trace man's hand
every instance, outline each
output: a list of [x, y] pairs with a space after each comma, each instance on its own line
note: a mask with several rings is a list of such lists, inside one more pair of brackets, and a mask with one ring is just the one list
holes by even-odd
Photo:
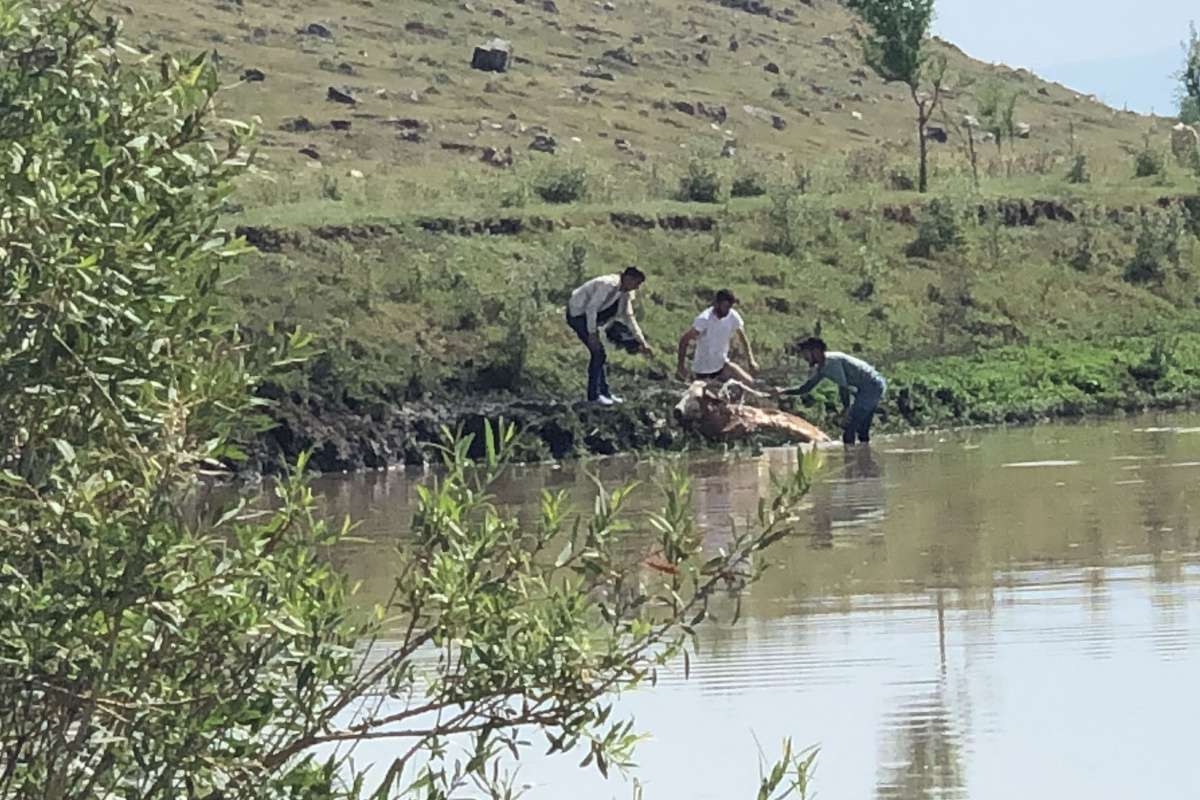
[[757, 361], [752, 357], [751, 357], [749, 361], [749, 369], [751, 373], [756, 375], [760, 372], [760, 367]]
[[649, 357], [653, 357], [654, 353], [653, 348], [647, 344], [643, 343], [640, 349], [640, 354]]
[[780, 387], [771, 387], [769, 390], [769, 394], [774, 397], [779, 398], [784, 395], [784, 389]]

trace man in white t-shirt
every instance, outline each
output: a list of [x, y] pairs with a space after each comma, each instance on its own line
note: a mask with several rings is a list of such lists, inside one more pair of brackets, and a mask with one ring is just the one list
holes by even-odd
[[[727, 288], [717, 292], [712, 306], [696, 317], [688, 331], [679, 340], [677, 373], [682, 380], [720, 380], [737, 379], [748, 384], [755, 382], [751, 372], [757, 372], [758, 367], [740, 315], [733, 308], [737, 299]], [[730, 342], [736, 334], [745, 352], [750, 370], [749, 372], [729, 360]], [[696, 342], [691, 374], [684, 368], [689, 347], [692, 341]]]

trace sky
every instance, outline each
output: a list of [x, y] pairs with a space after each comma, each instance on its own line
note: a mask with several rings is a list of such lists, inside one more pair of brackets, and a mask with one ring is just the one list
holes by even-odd
[[1113, 107], [1171, 115], [1176, 109], [1174, 74], [1184, 62], [1181, 44], [1187, 37], [1189, 20], [1200, 20], [1200, 4], [1195, 0], [1005, 0], [996, 3], [983, 0], [936, 0], [935, 32], [977, 59], [1024, 67], [1085, 94], [1095, 94]]

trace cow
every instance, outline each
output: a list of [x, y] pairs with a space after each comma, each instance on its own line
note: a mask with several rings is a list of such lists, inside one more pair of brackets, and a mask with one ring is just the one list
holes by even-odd
[[746, 405], [744, 401], [746, 394], [761, 397], [766, 396], [735, 380], [724, 384], [714, 391], [705, 381], [695, 381], [690, 384], [674, 411], [675, 420], [682, 426], [694, 429], [711, 440], [726, 442], [743, 440], [755, 435], [804, 444], [817, 444], [831, 442], [830, 437], [801, 417], [778, 410], [769, 410]]

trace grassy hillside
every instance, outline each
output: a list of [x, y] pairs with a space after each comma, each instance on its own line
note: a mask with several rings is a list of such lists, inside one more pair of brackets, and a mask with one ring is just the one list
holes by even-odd
[[[223, 114], [262, 120], [264, 152], [278, 182], [247, 186], [245, 208], [280, 207], [270, 218], [297, 223], [323, 221], [334, 180], [343, 192], [364, 198], [359, 214], [390, 215], [518, 200], [505, 179], [513, 171], [529, 176], [555, 160], [589, 164], [595, 176], [591, 200], [625, 203], [659, 199], [671, 193], [690, 156], [716, 156], [727, 139], [736, 142], [737, 161], [779, 178], [807, 171], [816, 190], [851, 190], [897, 166], [912, 175], [913, 130], [911, 101], [904, 86], [886, 86], [862, 64], [858, 22], [833, 0], [770, 0], [771, 15], [747, 13], [732, 0], [664, 0], [619, 3], [409, 0], [228, 0], [198, 4], [142, 0], [101, 6], [125, 18], [130, 40], [145, 51], [211, 49], [219, 54], [228, 83]], [[1166, 145], [1163, 122], [1119, 112], [1023, 71], [981, 64], [942, 43], [953, 73], [946, 114], [953, 123], [975, 110], [973, 95], [990, 80], [1024, 92], [1018, 115], [1032, 133], [1002, 160], [992, 147], [980, 144], [986, 174], [1016, 174], [1021, 191], [1038, 187], [1037, 177], [1060, 178], [1071, 150], [1089, 154], [1095, 179], [1124, 183], [1131, 153], [1154, 126], [1157, 145]], [[515, 61], [506, 74], [470, 70], [473, 45], [497, 35], [512, 42]], [[963, 174], [962, 142], [956, 137], [934, 149], [934, 168], [943, 181]], [[479, 161], [483, 147], [514, 151], [512, 171]], [[559, 146], [555, 157], [528, 150], [538, 133], [550, 134]], [[357, 103], [348, 106], [328, 100], [329, 87], [347, 90]], [[362, 187], [346, 188], [351, 169], [363, 174]], [[263, 81], [242, 81], [248, 70], [261, 70]], [[291, 131], [302, 116], [315, 130]]]
[[[640, 304], [645, 328], [660, 354], [654, 363], [615, 355], [616, 384], [632, 389], [668, 388], [676, 337], [721, 285], [736, 290], [769, 378], [783, 382], [801, 371], [788, 347], [816, 329], [839, 348], [861, 352], [895, 377], [889, 425], [1017, 419], [1200, 398], [1200, 371], [1192, 357], [1200, 328], [1200, 205], [1195, 172], [1168, 154], [1169, 121], [1119, 112], [1023, 72], [981, 64], [941, 42], [955, 75], [944, 115], [951, 139], [932, 150], [931, 194], [923, 198], [902, 187], [915, 172], [911, 99], [863, 69], [855, 20], [835, 2], [767, 0], [772, 14], [749, 13], [730, 1], [584, 2], [230, 2], [203, 6], [144, 0], [111, 8], [127, 20], [129, 40], [148, 52], [214, 48], [230, 83], [220, 113], [262, 121], [264, 172], [245, 179], [228, 219], [262, 249], [230, 286], [230, 303], [249, 329], [301, 325], [319, 335], [325, 354], [271, 392], [285, 400], [286, 448], [328, 445], [334, 467], [383, 462], [410, 452], [405, 414], [418, 407], [477, 405], [484, 397], [574, 399], [582, 393], [582, 351], [561, 321], [562, 303], [574, 284], [635, 261], [651, 275]], [[975, 109], [974, 95], [990, 82], [1022, 91], [1017, 118], [1031, 126], [1029, 139], [978, 145], [982, 182], [975, 187], [956, 122]], [[504, 75], [470, 69], [472, 46], [494, 35], [511, 40], [516, 60]], [[599, 422], [572, 420], [572, 451], [613, 449], [590, 443]], [[656, 442], [661, 422], [642, 415], [628, 441]], [[499, 167], [480, 160], [488, 147], [503, 157], [511, 146], [513, 164]], [[554, 154], [529, 149], [538, 136], [554, 137]], [[353, 105], [328, 100], [330, 86], [355, 98]], [[1158, 169], [1136, 178], [1136, 155]], [[1066, 178], [1081, 155], [1087, 174]]]

